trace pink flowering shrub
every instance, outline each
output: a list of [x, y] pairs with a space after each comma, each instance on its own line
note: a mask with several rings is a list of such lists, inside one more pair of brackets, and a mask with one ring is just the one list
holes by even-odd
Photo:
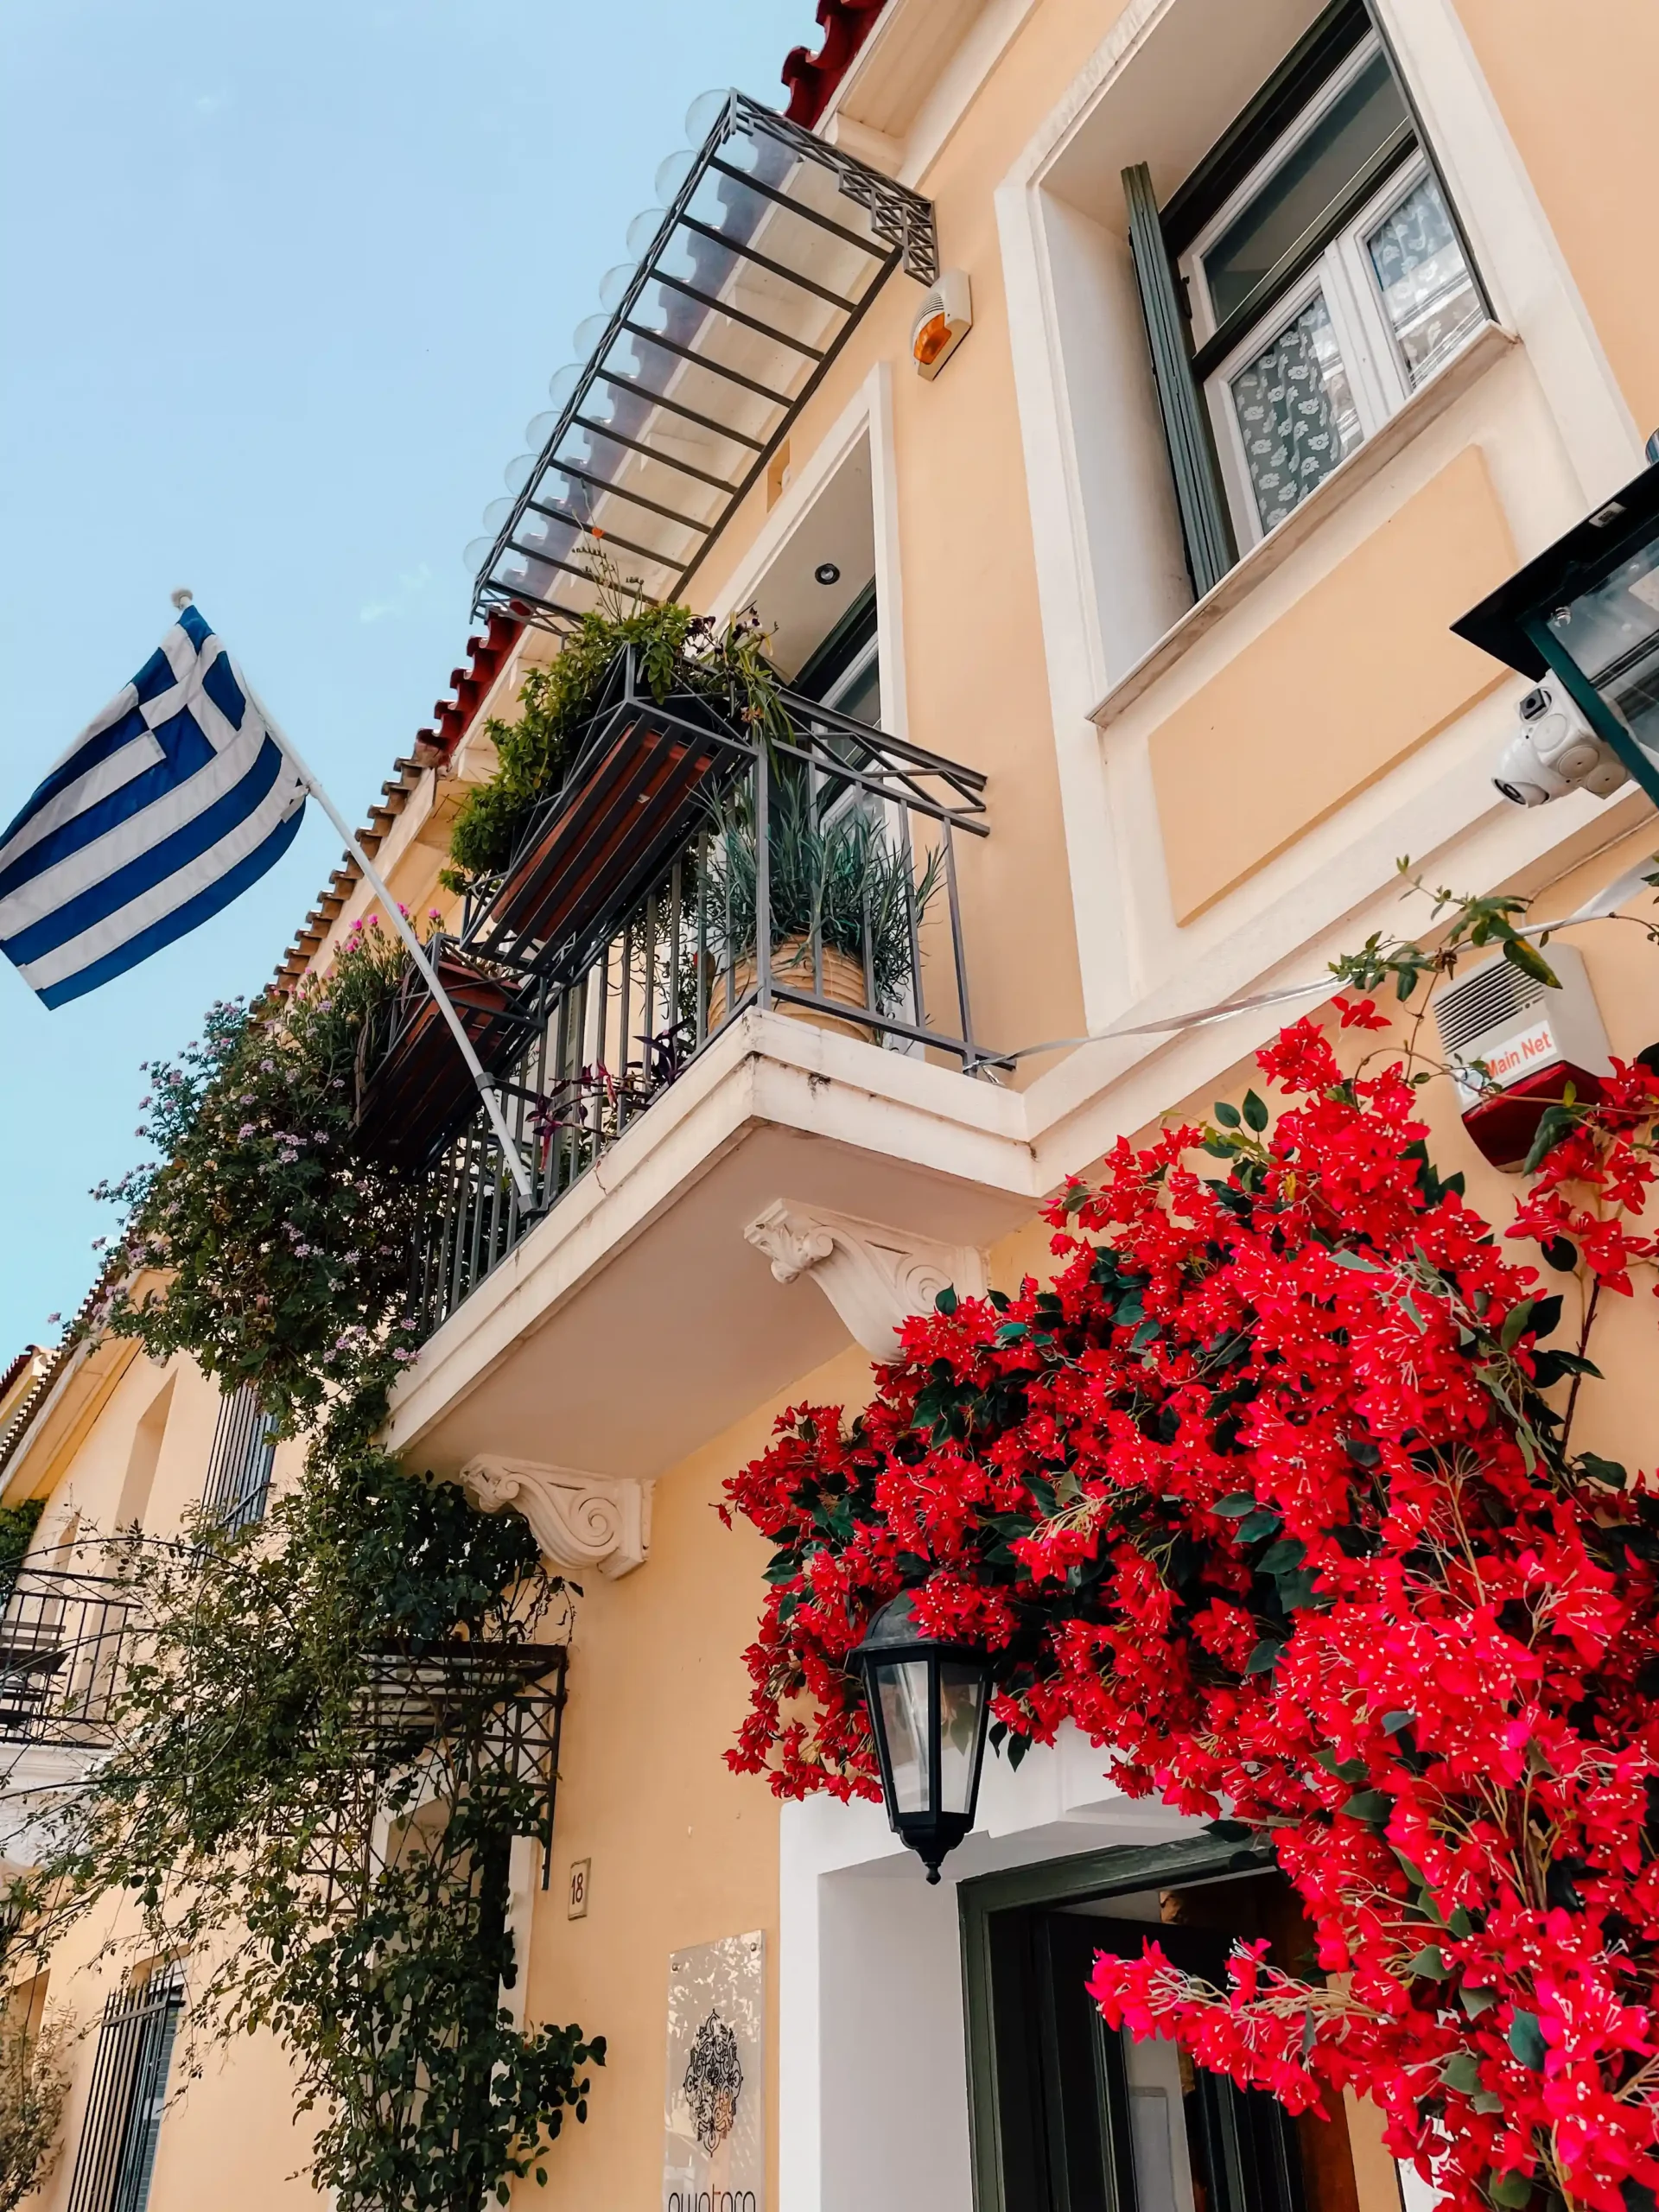
[[[1390, 2145], [1465, 2208], [1556, 2203], [1624, 2212], [1659, 2189], [1659, 1501], [1650, 1480], [1573, 1447], [1570, 1418], [1594, 1307], [1656, 1256], [1639, 1213], [1652, 1191], [1659, 1078], [1619, 1066], [1598, 1107], [1558, 1112], [1535, 1182], [1503, 1237], [1428, 1163], [1412, 1083], [1401, 1067], [1347, 1078], [1320, 1029], [1300, 1021], [1259, 1056], [1285, 1101], [1276, 1120], [1256, 1096], [1138, 1149], [1120, 1140], [1097, 1189], [1071, 1188], [1052, 1212], [1056, 1279], [983, 1300], [944, 1294], [857, 1416], [804, 1406], [785, 1415], [770, 1450], [728, 1484], [729, 1504], [776, 1545], [734, 1768], [769, 1773], [779, 1795], [880, 1796], [861, 1696], [845, 1662], [875, 1608], [909, 1585], [925, 1624], [988, 1647], [999, 1669], [994, 1735], [1014, 1755], [1071, 1720], [1104, 1750], [1123, 1789], [1268, 1837], [1315, 1933], [1319, 1972], [1300, 1980], [1241, 1946], [1221, 1989], [1178, 1971], [1152, 1940], [1140, 1960], [1101, 1955], [1090, 1987], [1109, 2024], [1176, 2038], [1197, 2064], [1308, 2110], [1351, 2084], [1382, 2109]], [[1554, 1346], [1562, 1306], [1524, 1256], [1529, 1240], [1583, 1283], [1585, 1329]], [[1380, 1027], [1364, 1003], [1344, 1019]]]
[[365, 1386], [378, 1400], [412, 1350], [413, 1332], [403, 1319], [418, 1189], [414, 1179], [368, 1156], [353, 1141], [356, 1073], [365, 1039], [401, 983], [406, 960], [396, 936], [375, 925], [352, 931], [327, 976], [308, 976], [287, 995], [213, 1007], [200, 1039], [173, 1063], [151, 1063], [144, 1128], [158, 1157], [96, 1193], [123, 1207], [125, 1226], [90, 1321], [137, 1337], [158, 1360], [186, 1349], [228, 1390], [249, 1382], [286, 1430], [302, 1426], [343, 1389]]

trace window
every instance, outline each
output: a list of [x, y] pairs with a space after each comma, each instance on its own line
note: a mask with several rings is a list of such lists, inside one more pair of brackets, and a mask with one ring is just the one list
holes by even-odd
[[859, 721], [879, 728], [881, 714], [876, 593], [874, 582], [865, 587], [823, 643], [812, 653], [792, 682], [791, 689]]
[[1160, 212], [1151, 207], [1146, 171], [1126, 172], [1134, 248], [1196, 591], [1207, 591], [1236, 556], [1268, 534], [1468, 341], [1489, 313], [1448, 201], [1379, 37], [1357, 0], [1340, 0], [1317, 24]]
[[114, 1992], [105, 2006], [94, 2060], [91, 2088], [70, 2191], [68, 2212], [146, 2212], [178, 2016], [183, 2002], [183, 1978], [180, 1967], [156, 1967], [148, 1975]]
[[246, 1385], [222, 1397], [202, 1500], [203, 1512], [231, 1535], [263, 1519], [266, 1508], [275, 1450], [272, 1417], [260, 1407], [251, 1389]]

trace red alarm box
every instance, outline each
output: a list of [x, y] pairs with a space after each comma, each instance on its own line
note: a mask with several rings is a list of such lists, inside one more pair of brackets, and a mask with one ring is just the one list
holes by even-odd
[[1446, 985], [1434, 1003], [1443, 1052], [1452, 1066], [1466, 1128], [1484, 1158], [1511, 1173], [1522, 1167], [1546, 1109], [1563, 1097], [1570, 1083], [1578, 1098], [1598, 1098], [1611, 1061], [1606, 1037], [1580, 956], [1569, 946], [1551, 944], [1543, 954], [1560, 986], [1552, 989], [1500, 957]]

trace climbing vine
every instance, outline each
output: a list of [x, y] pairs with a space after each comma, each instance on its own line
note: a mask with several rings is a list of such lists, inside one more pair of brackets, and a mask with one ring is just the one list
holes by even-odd
[[391, 1385], [413, 1351], [402, 1299], [419, 1185], [353, 1144], [354, 1068], [404, 970], [390, 931], [359, 930], [328, 976], [250, 1007], [220, 1005], [181, 1061], [151, 1067], [148, 1126], [159, 1158], [107, 1192], [125, 1216], [92, 1325], [134, 1336], [157, 1361], [186, 1351], [226, 1389], [250, 1385], [283, 1433], [303, 1439], [303, 1467], [261, 1523], [232, 1535], [200, 1513], [174, 1544], [119, 1533], [105, 1541], [106, 1567], [138, 1625], [105, 1710], [110, 1750], [54, 1818], [41, 1863], [10, 1893], [11, 1942], [43, 1955], [103, 1898], [120, 1893], [137, 1909], [148, 1955], [188, 1958], [194, 2041], [271, 2029], [294, 2061], [302, 2107], [318, 2109], [311, 2177], [347, 2212], [467, 2212], [520, 2175], [545, 2178], [545, 2152], [571, 2113], [580, 2121], [605, 2043], [575, 2026], [518, 2025], [504, 1998], [521, 1971], [505, 1910], [511, 1852], [548, 1843], [548, 1753], [501, 1725], [505, 1706], [527, 1712], [568, 1629], [571, 1596], [516, 1514], [480, 1515], [455, 1487], [406, 1472], [378, 1446]]

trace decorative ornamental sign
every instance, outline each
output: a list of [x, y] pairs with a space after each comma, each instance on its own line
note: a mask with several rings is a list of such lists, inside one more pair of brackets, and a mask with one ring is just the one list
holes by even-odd
[[675, 1952], [670, 1958], [665, 2088], [663, 2212], [765, 2212], [765, 1941], [762, 1930]]

